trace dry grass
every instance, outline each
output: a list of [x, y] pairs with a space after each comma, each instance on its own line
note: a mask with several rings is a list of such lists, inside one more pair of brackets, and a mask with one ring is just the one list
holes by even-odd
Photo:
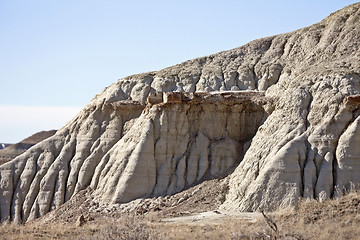
[[266, 239], [259, 236], [267, 236], [271, 235], [271, 229], [265, 230], [266, 234], [262, 233], [263, 229], [259, 232], [258, 224], [254, 225], [238, 219], [228, 219], [219, 223], [199, 224], [183, 224], [163, 223], [147, 217], [125, 217], [117, 220], [105, 219], [92, 223], [85, 224], [83, 227], [77, 227], [73, 225], [65, 224], [54, 224], [43, 226], [28, 224], [23, 226], [19, 226], [12, 224], [2, 225], [0, 228], [0, 239], [11, 239], [15, 240], [28, 239], [196, 239]]
[[337, 200], [331, 200], [321, 203], [314, 200], [305, 200], [300, 203], [299, 208], [295, 211], [288, 211], [290, 212], [283, 211], [273, 214], [274, 221], [278, 223], [280, 233], [292, 233], [302, 237], [304, 239], [360, 239], [360, 230], [359, 226], [360, 222], [360, 193], [356, 192], [353, 192], [344, 196]]
[[21, 225], [7, 224], [0, 226], [0, 239], [14, 239], [18, 240], [23, 239], [328, 239], [360, 239], [360, 193], [352, 193], [342, 197], [338, 200], [332, 200], [322, 203], [315, 201], [308, 200], [301, 202], [297, 210], [282, 210], [275, 213], [267, 214], [256, 222], [252, 222], [234, 217], [230, 217], [215, 221], [209, 221], [205, 223], [170, 223], [160, 222], [157, 214], [150, 214], [142, 216], [124, 216], [118, 219], [112, 218], [106, 218], [96, 219], [87, 223], [81, 227], [76, 227], [75, 224], [41, 224], [37, 222]]

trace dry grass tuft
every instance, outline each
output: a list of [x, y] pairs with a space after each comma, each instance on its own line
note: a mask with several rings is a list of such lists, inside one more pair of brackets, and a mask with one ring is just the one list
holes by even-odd
[[124, 239], [128, 240], [147, 239], [159, 239], [160, 235], [153, 227], [150, 227], [150, 223], [146, 219], [139, 217], [133, 216], [135, 217], [125, 217], [111, 223], [102, 224], [100, 228], [96, 228], [91, 236], [88, 235], [80, 236], [76, 239], [89, 239], [93, 240], [98, 239]]

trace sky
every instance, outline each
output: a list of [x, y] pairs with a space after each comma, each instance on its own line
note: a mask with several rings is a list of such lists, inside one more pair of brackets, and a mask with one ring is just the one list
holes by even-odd
[[58, 129], [71, 119], [101, 90], [121, 78], [133, 74], [157, 70], [194, 58], [204, 56], [237, 47], [255, 39], [296, 30], [318, 22], [333, 12], [358, 1], [340, 0], [254, 0], [250, 1], [234, 0], [134, 0], [130, 1], [114, 0], [0, 0], [0, 143], [15, 143], [41, 130]]

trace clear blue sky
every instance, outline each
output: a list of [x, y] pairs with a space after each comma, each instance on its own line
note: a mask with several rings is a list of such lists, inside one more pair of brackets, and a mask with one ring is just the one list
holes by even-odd
[[[31, 0], [0, 0], [0, 120], [0, 142], [15, 142], [38, 130], [50, 128], [59, 128], [106, 86], [127, 75], [161, 69], [190, 59], [237, 47], [257, 38], [292, 31], [316, 23], [331, 13], [357, 1], [335, 0], [301, 0], [296, 1], [284, 0], [264, 1], [206, 0], [128, 1], [116, 0]], [[51, 125], [51, 120], [47, 120], [46, 124], [39, 119], [36, 127], [32, 128], [26, 118], [2, 110], [1, 106], [7, 107], [12, 106], [15, 112], [24, 107], [63, 108], [69, 108], [69, 115], [62, 114], [63, 122]], [[14, 133], [9, 124], [27, 122], [24, 130], [19, 129]]]

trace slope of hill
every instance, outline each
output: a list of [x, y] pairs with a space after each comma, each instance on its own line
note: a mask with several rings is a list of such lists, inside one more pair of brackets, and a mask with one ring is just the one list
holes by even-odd
[[23, 153], [31, 147], [45, 139], [55, 134], [57, 130], [51, 130], [49, 131], [42, 131], [34, 134], [18, 143], [14, 144], [9, 144], [3, 145], [7, 147], [6, 148], [0, 149], [0, 165], [12, 160], [13, 159]]
[[25, 222], [39, 217], [71, 200], [75, 194], [85, 189], [90, 190], [89, 197], [94, 204], [122, 204], [138, 199], [164, 197], [175, 194], [209, 179], [230, 175], [228, 186], [229, 191], [220, 208], [226, 210], [255, 211], [263, 209], [273, 210], [279, 207], [295, 206], [300, 198], [314, 198], [324, 201], [334, 196], [342, 194], [360, 183], [359, 153], [360, 91], [360, 3], [356, 3], [336, 12], [317, 24], [292, 32], [253, 41], [241, 47], [185, 62], [159, 71], [130, 76], [119, 80], [101, 92], [71, 121], [51, 137], [40, 143], [12, 161], [0, 166], [0, 221]]
[[12, 144], [6, 143], [0, 143], [0, 150], [5, 148], [11, 145]]

